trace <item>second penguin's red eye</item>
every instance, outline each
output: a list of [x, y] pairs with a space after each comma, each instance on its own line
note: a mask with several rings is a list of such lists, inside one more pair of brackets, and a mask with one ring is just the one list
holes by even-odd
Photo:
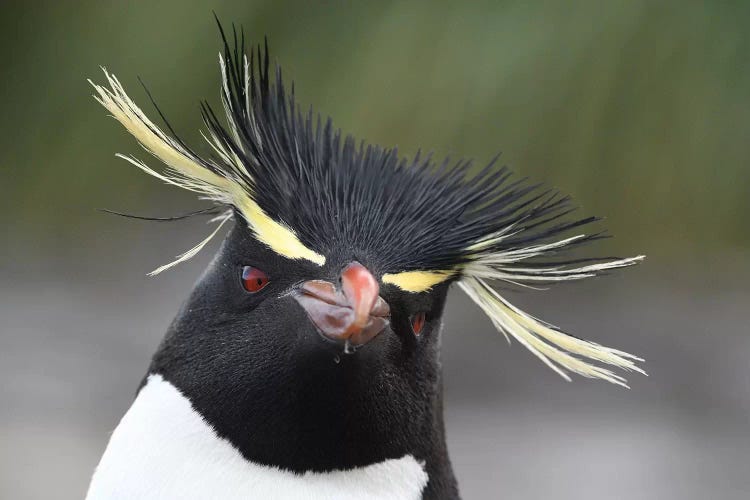
[[262, 270], [249, 266], [243, 266], [241, 277], [243, 286], [249, 293], [257, 293], [267, 285], [269, 281], [268, 277]]

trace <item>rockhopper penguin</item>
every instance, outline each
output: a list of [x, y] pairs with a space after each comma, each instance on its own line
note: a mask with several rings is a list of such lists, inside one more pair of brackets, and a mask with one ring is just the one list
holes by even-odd
[[444, 437], [440, 352], [442, 314], [448, 290], [453, 284], [466, 292], [506, 337], [515, 339], [566, 379], [567, 371], [625, 386], [625, 380], [605, 365], [641, 372], [633, 355], [573, 337], [513, 306], [497, 290], [497, 285], [535, 286], [596, 276], [601, 272], [634, 264], [643, 258], [565, 258], [566, 251], [604, 236], [580, 231], [596, 218], [570, 218], [570, 199], [513, 177], [507, 168], [491, 164], [474, 174], [469, 162], [435, 162], [429, 157], [400, 158], [396, 150], [354, 141], [312, 111], [303, 111], [283, 82], [279, 66], [271, 75], [267, 43], [244, 53], [244, 36], [234, 32], [229, 43], [223, 33], [224, 46], [220, 56], [223, 120], [204, 102], [201, 107], [210, 153], [202, 156], [180, 139], [165, 120], [166, 131], [153, 123], [125, 92], [119, 81], [105, 70], [106, 86], [93, 84], [97, 100], [166, 168], [158, 170], [131, 156], [124, 159], [166, 183], [192, 191], [214, 204], [217, 227], [208, 238], [153, 275], [195, 255], [226, 223], [232, 226], [220, 249], [169, 328], [132, 405], [115, 430], [90, 483], [88, 499], [419, 499], [453, 499], [459, 496]]

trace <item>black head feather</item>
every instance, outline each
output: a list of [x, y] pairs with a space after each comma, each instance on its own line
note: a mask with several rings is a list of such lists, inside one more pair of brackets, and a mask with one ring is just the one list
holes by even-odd
[[[291, 227], [305, 245], [324, 255], [340, 252], [343, 245], [347, 252], [367, 253], [382, 273], [415, 270], [454, 270], [479, 254], [468, 249], [475, 243], [510, 226], [517, 234], [482, 248], [481, 255], [545, 242], [571, 229], [596, 221], [594, 217], [567, 221], [563, 219], [572, 211], [569, 198], [527, 183], [525, 179], [513, 181], [507, 167], [495, 168], [497, 157], [478, 173], [471, 175], [471, 160], [437, 162], [417, 152], [413, 159], [400, 158], [397, 149], [367, 144], [334, 128], [330, 118], [325, 119], [311, 110], [303, 113], [295, 99], [294, 90], [286, 91], [280, 65], [275, 65], [275, 78], [271, 78], [268, 42], [251, 50], [249, 61], [244, 55], [244, 34], [233, 29], [233, 46], [222, 31], [225, 85], [223, 96], [230, 126], [225, 126], [206, 102], [202, 107], [204, 120], [215, 139], [240, 159], [244, 168], [216, 159], [210, 162], [214, 168], [248, 186], [254, 199], [267, 214]], [[593, 234], [576, 243], [601, 237]]]
[[[564, 377], [563, 369], [624, 385], [623, 378], [587, 360], [638, 371], [633, 355], [574, 338], [517, 309], [491, 287], [490, 283], [532, 285], [583, 279], [642, 261], [643, 256], [629, 258], [549, 259], [590, 241], [606, 237], [603, 233], [583, 234], [573, 231], [596, 221], [597, 217], [573, 218], [570, 198], [522, 179], [514, 180], [507, 167], [496, 167], [497, 158], [473, 175], [471, 161], [435, 161], [418, 153], [410, 160], [399, 156], [397, 149], [365, 144], [335, 129], [331, 121], [310, 110], [303, 113], [295, 100], [294, 87], [287, 92], [279, 65], [275, 65], [273, 77], [267, 41], [245, 55], [245, 36], [233, 28], [231, 44], [220, 26], [223, 43], [222, 68], [222, 99], [227, 121], [221, 121], [206, 101], [201, 106], [214, 156], [202, 158], [170, 130], [170, 136], [154, 125], [127, 95], [118, 80], [105, 72], [111, 88], [94, 85], [100, 102], [152, 153], [168, 166], [162, 173], [133, 158], [126, 158], [146, 172], [172, 184], [200, 193], [220, 205], [234, 205], [237, 216], [245, 218], [251, 237], [287, 259], [308, 261], [331, 270], [356, 260], [362, 262], [383, 282], [410, 293], [426, 292], [453, 279], [490, 318], [498, 329], [516, 338]], [[172, 263], [155, 270], [155, 274], [193, 256], [217, 231]], [[215, 219], [225, 223], [232, 214], [227, 212]]]

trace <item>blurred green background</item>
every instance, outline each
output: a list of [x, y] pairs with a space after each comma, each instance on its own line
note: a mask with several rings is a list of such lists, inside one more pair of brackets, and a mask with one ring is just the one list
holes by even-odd
[[474, 158], [480, 167], [499, 151], [517, 173], [571, 194], [586, 214], [602, 215], [614, 238], [589, 249], [595, 254], [649, 255], [644, 265], [605, 278], [537, 293], [514, 293], [511, 302], [582, 337], [643, 356], [649, 377], [630, 376], [631, 392], [578, 378], [568, 385], [517, 344], [508, 346], [484, 316], [459, 293], [450, 293], [442, 341], [448, 446], [464, 498], [551, 498], [585, 500], [748, 499], [750, 447], [750, 337], [746, 320], [750, 295], [750, 195], [750, 1], [609, 0], [454, 2], [325, 2], [235, 1], [191, 2], [171, 1], [4, 1], [0, 7], [0, 357], [0, 499], [81, 498], [111, 432], [127, 408], [165, 329], [218, 244], [219, 237], [192, 261], [151, 279], [145, 274], [202, 239], [209, 232], [200, 220], [161, 224], [121, 219], [96, 212], [101, 207], [147, 215], [172, 215], [202, 207], [192, 194], [162, 185], [113, 155], [130, 152], [157, 165], [92, 97], [87, 78], [102, 82], [101, 64], [118, 76], [137, 103], [155, 117], [137, 77], [142, 77], [178, 132], [201, 151], [199, 100], [218, 104], [220, 43], [211, 10], [227, 24], [240, 23], [255, 42], [268, 34], [273, 54], [295, 84], [300, 103], [334, 117], [335, 124], [356, 137], [399, 148], [409, 156], [420, 148], [444, 155]]
[[41, 248], [80, 252], [112, 219], [93, 211], [96, 206], [150, 213], [163, 206], [177, 211], [197, 206], [190, 196], [167, 189], [112, 156], [114, 152], [139, 152], [132, 139], [93, 101], [86, 77], [101, 82], [100, 64], [115, 73], [145, 110], [154, 115], [136, 78], [142, 76], [178, 131], [198, 142], [199, 99], [218, 102], [218, 36], [211, 14], [212, 9], [227, 23], [240, 22], [254, 41], [269, 36], [273, 54], [296, 83], [300, 102], [334, 117], [336, 125], [360, 138], [386, 145], [398, 145], [406, 155], [420, 148], [484, 163], [497, 152], [520, 174], [544, 181], [573, 195], [586, 212], [606, 216], [619, 253], [643, 252], [672, 262], [693, 263], [750, 249], [748, 182], [750, 147], [750, 2], [732, 2], [581, 0], [577, 1], [411, 2], [177, 2], [4, 2], [0, 46], [2, 117], [0, 139], [3, 226], [14, 249]]

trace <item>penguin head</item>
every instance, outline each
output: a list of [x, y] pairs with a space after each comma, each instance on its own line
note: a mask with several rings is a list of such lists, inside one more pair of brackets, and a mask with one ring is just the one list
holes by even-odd
[[218, 229], [194, 248], [151, 274], [156, 274], [195, 255], [227, 221], [234, 224], [217, 258], [200, 282], [177, 323], [203, 351], [191, 353], [190, 361], [216, 363], [283, 359], [297, 367], [310, 367], [308, 360], [359, 358], [361, 366], [371, 357], [383, 364], [405, 363], [405, 357], [421, 353], [434, 362], [437, 334], [448, 288], [456, 283], [508, 338], [513, 337], [563, 377], [569, 372], [625, 385], [624, 379], [605, 365], [639, 371], [635, 356], [569, 335], [512, 305], [498, 290], [496, 285], [532, 287], [586, 278], [639, 262], [644, 256], [628, 258], [569, 257], [565, 252], [604, 237], [603, 232], [583, 232], [597, 217], [572, 217], [571, 198], [515, 178], [506, 167], [496, 167], [496, 159], [477, 171], [470, 161], [437, 161], [418, 152], [413, 158], [402, 157], [396, 149], [367, 144], [334, 128], [330, 119], [299, 108], [293, 90], [287, 90], [278, 64], [272, 76], [267, 42], [245, 55], [244, 37], [234, 33], [232, 46], [222, 32], [223, 50], [220, 56], [223, 120], [204, 102], [202, 113], [211, 155], [201, 155], [179, 138], [167, 122], [169, 134], [153, 123], [129, 97], [118, 80], [105, 71], [109, 87], [93, 84], [99, 101], [166, 168], [159, 171], [132, 157], [123, 158], [166, 183], [197, 193], [220, 209]]
[[207, 359], [233, 357], [235, 364], [252, 363], [259, 359], [271, 363], [275, 360], [286, 359], [284, 364], [296, 366], [319, 362], [332, 370], [364, 357], [374, 363], [399, 363], [419, 350], [434, 351], [449, 283], [445, 282], [419, 293], [407, 292], [392, 284], [384, 283], [377, 258], [364, 252], [342, 252], [329, 256], [323, 266], [304, 260], [293, 260], [278, 254], [256, 239], [238, 216], [212, 263], [198, 282], [177, 321], [176, 331], [185, 331], [182, 342], [203, 338], [195, 351], [196, 357], [210, 342]]

